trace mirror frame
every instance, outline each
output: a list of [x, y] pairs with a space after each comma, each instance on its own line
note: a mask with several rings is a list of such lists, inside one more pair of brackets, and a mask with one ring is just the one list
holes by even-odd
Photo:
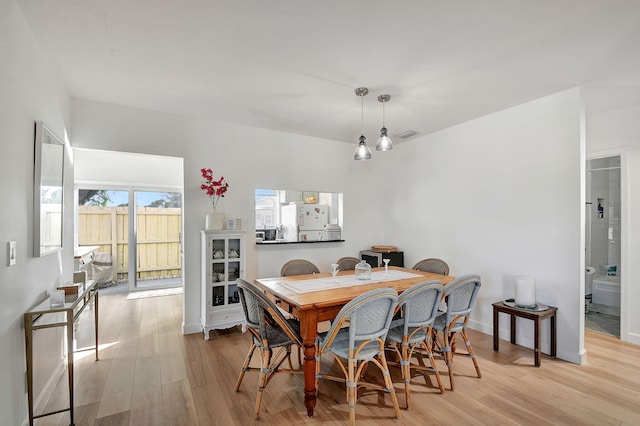
[[[34, 191], [33, 195], [34, 211], [34, 257], [40, 257], [60, 251], [63, 246], [64, 189], [64, 168], [65, 146], [64, 142], [52, 132], [40, 121], [36, 121], [35, 125], [34, 152]], [[60, 187], [60, 193], [59, 202], [47, 203], [47, 198], [43, 192], [46, 183], [54, 182], [49, 186]], [[59, 214], [52, 218], [51, 212], [58, 213], [57, 208], [45, 209], [45, 205], [55, 206], [59, 204]], [[47, 145], [60, 146], [60, 155], [56, 155], [58, 150], [47, 149]], [[50, 182], [45, 182], [45, 178]]]

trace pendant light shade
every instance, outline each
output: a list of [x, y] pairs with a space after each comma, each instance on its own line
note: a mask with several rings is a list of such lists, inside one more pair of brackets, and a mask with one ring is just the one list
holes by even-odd
[[380, 136], [377, 141], [376, 148], [377, 151], [387, 151], [393, 149], [393, 144], [387, 133], [387, 129], [385, 126], [385, 103], [390, 100], [390, 95], [380, 95], [377, 100], [382, 103], [383, 107], [383, 126], [380, 132]]
[[366, 143], [366, 139], [364, 135], [361, 135], [359, 139], [359, 144], [354, 154], [354, 160], [368, 160], [372, 158], [372, 153]]
[[376, 146], [376, 150], [381, 151], [387, 151], [393, 149], [393, 145], [391, 140], [388, 136], [386, 127], [383, 127], [381, 130], [380, 136], [377, 142]]
[[361, 98], [361, 135], [359, 139], [359, 144], [355, 151], [354, 156], [354, 160], [368, 160], [372, 158], [372, 154], [369, 148], [366, 143], [366, 139], [364, 135], [364, 128], [363, 105], [363, 97], [368, 94], [368, 89], [363, 87], [355, 89], [355, 94]]

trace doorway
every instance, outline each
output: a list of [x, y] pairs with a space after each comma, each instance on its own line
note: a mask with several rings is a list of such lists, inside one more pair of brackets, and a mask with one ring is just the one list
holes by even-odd
[[620, 337], [621, 335], [621, 297], [624, 272], [622, 258], [622, 216], [623, 208], [621, 155], [612, 155], [587, 159], [586, 200], [586, 242], [585, 263], [586, 267], [585, 286], [585, 328]]
[[107, 291], [132, 291], [181, 286], [183, 281], [182, 233], [183, 225], [183, 158], [134, 153], [74, 148], [74, 182], [77, 196], [75, 246], [95, 248], [95, 260], [92, 269], [98, 279], [100, 287]]
[[94, 260], [89, 277], [99, 282], [99, 288], [111, 291], [129, 291], [154, 289], [181, 286], [182, 265], [181, 248], [182, 194], [173, 190], [142, 190], [134, 188], [94, 187], [79, 186], [78, 191], [77, 220], [76, 218], [78, 246], [95, 247]]

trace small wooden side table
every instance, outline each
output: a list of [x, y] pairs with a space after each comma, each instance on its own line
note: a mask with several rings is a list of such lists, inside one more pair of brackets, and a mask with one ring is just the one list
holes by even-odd
[[493, 308], [493, 345], [494, 351], [499, 351], [499, 313], [505, 313], [510, 315], [510, 342], [516, 345], [516, 317], [534, 320], [534, 358], [535, 366], [539, 367], [541, 363], [540, 350], [540, 324], [543, 319], [550, 318], [550, 355], [556, 357], [556, 351], [557, 338], [556, 327], [556, 317], [557, 307], [549, 306], [547, 310], [538, 311], [508, 306], [503, 300], [492, 304]]

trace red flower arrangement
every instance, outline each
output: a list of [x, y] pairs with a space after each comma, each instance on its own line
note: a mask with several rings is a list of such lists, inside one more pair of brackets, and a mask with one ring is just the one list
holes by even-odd
[[211, 168], [204, 169], [204, 167], [201, 171], [201, 176], [205, 179], [206, 183], [202, 184], [201, 188], [212, 201], [213, 207], [215, 209], [220, 198], [224, 197], [224, 194], [227, 192], [229, 185], [225, 180], [223, 176], [218, 180], [214, 180], [213, 172]]

